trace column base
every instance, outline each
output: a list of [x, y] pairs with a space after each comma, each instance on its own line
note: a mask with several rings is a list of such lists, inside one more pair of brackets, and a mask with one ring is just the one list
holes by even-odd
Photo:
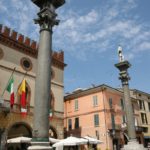
[[28, 147], [28, 150], [51, 150], [52, 148], [51, 146], [50, 148], [49, 142], [31, 142], [31, 146]]
[[147, 148], [144, 148], [143, 144], [140, 144], [135, 140], [131, 141], [129, 141], [127, 145], [123, 145], [125, 146], [120, 150], [147, 150]]

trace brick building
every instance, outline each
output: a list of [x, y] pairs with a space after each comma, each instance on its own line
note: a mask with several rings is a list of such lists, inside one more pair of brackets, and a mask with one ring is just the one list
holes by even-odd
[[[0, 134], [1, 148], [5, 145], [7, 139], [19, 136], [25, 136], [32, 137], [33, 118], [34, 100], [34, 94], [36, 73], [37, 59], [38, 52], [37, 50], [38, 44], [34, 41], [27, 37], [14, 31], [7, 27], [0, 26], [0, 96], [1, 94], [0, 101]], [[64, 83], [63, 79], [65, 63], [64, 65], [64, 55], [63, 50], [59, 52], [52, 52], [52, 69], [51, 76], [52, 74], [51, 87], [51, 97], [52, 101], [49, 105], [50, 113], [50, 123], [49, 132], [50, 136], [57, 138], [63, 138], [63, 105], [64, 87]], [[18, 94], [18, 90], [24, 77], [26, 80], [26, 104], [27, 114], [24, 118], [20, 112], [21, 105], [20, 102], [20, 97]], [[12, 110], [10, 108], [10, 94], [4, 90], [13, 71], [15, 99], [15, 103]], [[14, 70], [15, 67], [15, 72]]]
[[[107, 148], [110, 150], [117, 150], [124, 145], [127, 141], [128, 136], [127, 138], [125, 111], [122, 91], [116, 89], [108, 86], [106, 85], [102, 85], [94, 87], [87, 89], [78, 89], [71, 93], [65, 96], [64, 103], [64, 126], [66, 130], [65, 132], [66, 136], [72, 135], [80, 137], [83, 137], [87, 135], [100, 139], [103, 143], [97, 146], [102, 150], [106, 150]], [[136, 100], [137, 99], [132, 98], [132, 102], [135, 120], [136, 132], [137, 137], [140, 143], [143, 143], [143, 136], [141, 128], [141, 123], [138, 104]]]

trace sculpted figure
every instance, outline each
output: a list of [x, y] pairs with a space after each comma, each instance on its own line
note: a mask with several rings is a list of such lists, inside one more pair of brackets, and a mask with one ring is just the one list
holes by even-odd
[[124, 58], [122, 48], [120, 45], [118, 48], [118, 50], [119, 62], [123, 62], [124, 60]]

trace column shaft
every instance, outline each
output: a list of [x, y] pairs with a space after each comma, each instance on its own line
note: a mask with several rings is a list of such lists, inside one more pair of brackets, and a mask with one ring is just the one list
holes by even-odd
[[123, 85], [124, 96], [125, 104], [126, 113], [127, 125], [128, 135], [130, 140], [134, 139], [135, 140], [136, 138], [135, 127], [135, 123], [134, 119], [135, 121], [133, 112], [132, 103], [130, 97], [129, 88], [128, 84], [124, 84], [126, 85]]
[[52, 39], [52, 35], [50, 31], [48, 30], [41, 30], [40, 35], [39, 47], [38, 52], [38, 62], [36, 78], [35, 87], [35, 106], [37, 107], [34, 107], [34, 138], [38, 139], [39, 138], [44, 140], [42, 141], [48, 140], [49, 135], [48, 130], [49, 132], [49, 116], [50, 98], [50, 89], [51, 73], [50, 75], [51, 69], [51, 51]]

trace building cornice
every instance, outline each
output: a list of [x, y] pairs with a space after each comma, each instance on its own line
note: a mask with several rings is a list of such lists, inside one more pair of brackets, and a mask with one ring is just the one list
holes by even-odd
[[132, 89], [129, 91], [132, 91], [137, 94], [140, 94], [148, 96], [150, 99], [150, 94], [136, 89]]
[[80, 89], [79, 91], [75, 91], [72, 93], [65, 96], [64, 101], [70, 100], [73, 99], [84, 96], [91, 94], [92, 94], [102, 91], [108, 90], [116, 92], [122, 95], [122, 93], [124, 92], [120, 91], [119, 90], [104, 84], [101, 85], [87, 89], [82, 89], [84, 90]]

